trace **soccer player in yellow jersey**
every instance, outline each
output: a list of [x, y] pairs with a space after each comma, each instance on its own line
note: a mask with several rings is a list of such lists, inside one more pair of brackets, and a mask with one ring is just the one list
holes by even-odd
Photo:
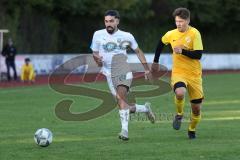
[[35, 80], [35, 74], [33, 66], [30, 62], [30, 59], [28, 58], [25, 59], [25, 65], [24, 63], [21, 69], [21, 80], [24, 82], [34, 82]]
[[186, 92], [188, 92], [190, 100], [192, 112], [191, 115], [191, 120], [188, 129], [188, 138], [192, 139], [196, 138], [196, 127], [199, 122], [201, 118], [201, 114], [200, 109], [201, 109], [202, 101], [204, 97], [203, 92], [201, 74], [202, 76], [202, 70], [200, 62], [201, 56], [202, 58], [203, 47], [200, 33], [197, 29], [189, 25], [190, 21], [190, 11], [186, 8], [178, 8], [173, 12], [173, 16], [175, 19], [176, 27], [178, 28], [169, 31], [162, 37], [158, 45], [155, 53], [154, 62], [152, 66], [152, 72], [153, 72], [159, 69], [159, 63], [158, 65], [160, 54], [164, 46], [165, 45], [170, 44], [173, 51], [173, 62], [171, 80], [171, 84], [173, 88], [175, 94], [174, 101], [175, 99], [176, 109], [177, 113], [173, 122], [173, 129], [179, 130], [181, 126], [181, 122], [183, 117], [184, 109], [183, 111], [185, 96]]

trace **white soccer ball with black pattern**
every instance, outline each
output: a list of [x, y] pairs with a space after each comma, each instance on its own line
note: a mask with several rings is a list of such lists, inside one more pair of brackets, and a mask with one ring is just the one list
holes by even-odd
[[34, 138], [34, 142], [35, 140], [36, 144], [42, 147], [46, 147], [50, 145], [52, 142], [53, 135], [51, 131], [49, 129], [45, 128], [40, 128], [42, 129], [38, 129], [35, 133]]

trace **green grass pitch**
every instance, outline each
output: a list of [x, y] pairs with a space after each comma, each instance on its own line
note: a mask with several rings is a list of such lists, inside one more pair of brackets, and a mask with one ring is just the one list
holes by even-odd
[[[202, 109], [202, 120], [199, 125], [197, 131], [197, 140], [189, 140], [187, 137], [187, 128], [189, 120], [189, 103], [185, 104], [185, 113], [186, 117], [180, 131], [176, 131], [172, 129], [172, 116], [175, 112], [175, 108], [173, 102], [173, 93], [169, 93], [158, 97], [137, 99], [138, 103], [151, 102], [154, 110], [157, 114], [159, 120], [156, 124], [152, 124], [140, 117], [134, 116], [130, 122], [129, 131], [130, 142], [123, 142], [117, 139], [117, 135], [120, 130], [120, 123], [117, 109], [99, 118], [84, 122], [68, 122], [58, 119], [54, 113], [56, 103], [65, 98], [70, 98], [76, 100], [71, 109], [72, 112], [81, 112], [86, 111], [97, 106], [100, 100], [79, 96], [72, 96], [60, 94], [52, 90], [48, 86], [20, 87], [16, 88], [0, 89], [0, 160], [39, 160], [43, 159], [60, 160], [111, 160], [119, 159], [154, 160], [158, 159], [167, 160], [196, 160], [200, 159], [207, 160], [240, 160], [240, 89], [239, 85], [240, 79], [240, 74], [205, 75], [203, 79], [205, 95], [205, 100]], [[43, 148], [38, 146], [34, 143], [33, 136], [36, 130], [43, 127], [48, 128], [54, 133], [53, 142], [49, 147]], [[107, 90], [106, 83], [91, 85], [101, 89]]]

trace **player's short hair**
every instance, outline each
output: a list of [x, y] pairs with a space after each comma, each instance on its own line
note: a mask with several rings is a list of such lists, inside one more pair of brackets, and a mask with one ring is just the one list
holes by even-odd
[[190, 19], [190, 12], [187, 8], [183, 8], [182, 7], [175, 9], [173, 13], [173, 17], [176, 18], [174, 17], [179, 16], [181, 18], [187, 20], [185, 19]]
[[104, 16], [113, 16], [118, 19], [120, 19], [120, 15], [118, 11], [116, 10], [108, 10], [106, 11]]
[[25, 58], [25, 62], [30, 62], [30, 58]]

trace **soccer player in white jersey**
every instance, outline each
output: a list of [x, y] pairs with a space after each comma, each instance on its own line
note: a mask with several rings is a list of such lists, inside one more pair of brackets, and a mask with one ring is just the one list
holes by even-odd
[[106, 76], [109, 88], [110, 88], [111, 92], [116, 98], [119, 109], [119, 112], [121, 124], [121, 131], [119, 134], [119, 138], [122, 140], [129, 140], [128, 133], [129, 114], [137, 112], [145, 112], [149, 120], [153, 123], [155, 122], [155, 116], [151, 109], [149, 101], [144, 104], [146, 105], [132, 104], [127, 103], [127, 94], [131, 85], [132, 80], [133, 76], [129, 66], [127, 62], [127, 58], [126, 53], [127, 47], [131, 47], [136, 53], [145, 70], [145, 77], [151, 80], [152, 76], [147, 63], [144, 54], [138, 45], [135, 39], [131, 33], [125, 32], [118, 29], [118, 25], [120, 20], [120, 16], [117, 10], [109, 10], [105, 12], [104, 21], [106, 29], [99, 30], [94, 33], [92, 41], [91, 48], [93, 52], [93, 57], [98, 66], [102, 66], [102, 73]]

